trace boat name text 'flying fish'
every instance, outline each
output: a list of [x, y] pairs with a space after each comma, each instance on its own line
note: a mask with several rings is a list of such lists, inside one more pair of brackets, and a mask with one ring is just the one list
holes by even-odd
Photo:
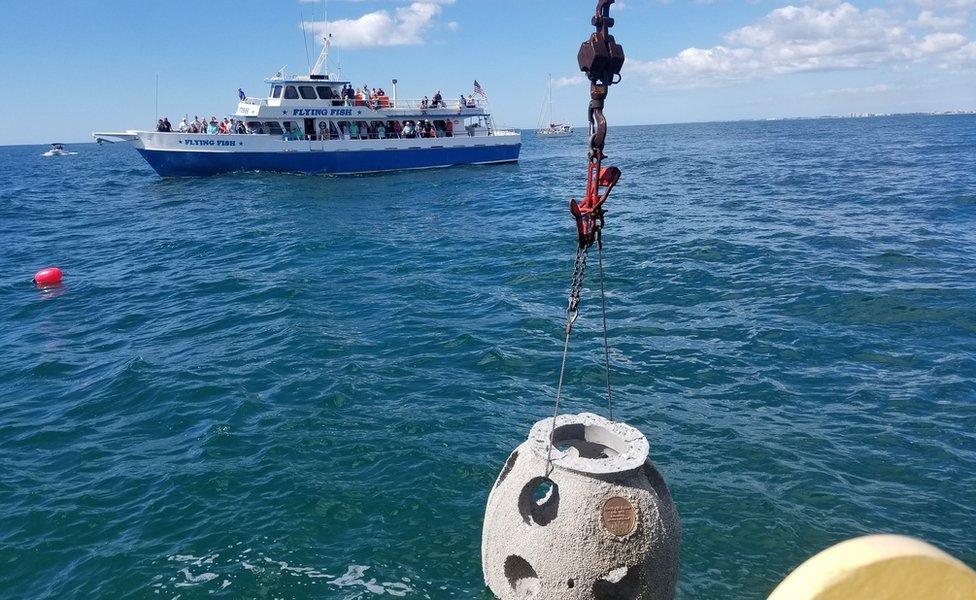
[[292, 116], [350, 116], [353, 114], [353, 110], [349, 108], [334, 108], [330, 109], [308, 108], [293, 109]]

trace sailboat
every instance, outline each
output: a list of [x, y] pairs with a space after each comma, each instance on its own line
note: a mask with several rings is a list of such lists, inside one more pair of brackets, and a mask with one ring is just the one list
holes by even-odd
[[565, 137], [569, 136], [573, 133], [573, 129], [571, 125], [560, 123], [556, 123], [553, 116], [552, 78], [549, 74], [548, 81], [548, 87], [547, 100], [544, 106], [543, 111], [548, 107], [547, 116], [548, 126], [541, 126], [537, 131], [537, 136], [542, 137], [550, 138], [557, 137]]

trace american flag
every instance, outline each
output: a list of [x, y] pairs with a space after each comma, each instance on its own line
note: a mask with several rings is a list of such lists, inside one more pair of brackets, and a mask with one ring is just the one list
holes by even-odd
[[474, 93], [475, 93], [481, 96], [487, 100], [487, 96], [482, 87], [476, 79], [474, 82]]

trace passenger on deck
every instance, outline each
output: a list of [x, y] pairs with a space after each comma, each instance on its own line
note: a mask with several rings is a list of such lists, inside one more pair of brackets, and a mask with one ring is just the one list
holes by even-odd
[[466, 100], [463, 94], [461, 94], [459, 98], [458, 105], [458, 110], [466, 108]]
[[190, 124], [190, 133], [199, 133], [201, 130], [201, 123], [199, 117], [195, 114], [194, 120]]
[[385, 139], [386, 137], [386, 130], [383, 124], [381, 123], [377, 126], [376, 131], [378, 140], [379, 139]]
[[421, 101], [421, 109], [425, 110], [427, 109], [429, 105], [429, 101], [427, 97], [428, 96], [424, 96]]
[[218, 133], [221, 134], [227, 134], [228, 132], [227, 128], [226, 119], [224, 119], [219, 123], [218, 128]]
[[444, 122], [444, 131], [446, 137], [453, 137], [453, 122], [449, 119]]
[[186, 133], [188, 130], [188, 125], [186, 117], [182, 117], [178, 130], [181, 133]]
[[165, 132], [165, 127], [162, 119], [158, 119], [156, 132]]
[[437, 90], [433, 96], [432, 101], [432, 107], [437, 108], [441, 106], [446, 106], [443, 101], [443, 98], [441, 94], [440, 90]]
[[351, 139], [359, 139], [360, 135], [359, 127], [355, 122], [351, 122], [349, 126], [349, 134]]
[[237, 134], [245, 134], [249, 133], [245, 124], [244, 121], [238, 121], [237, 124], [237, 128], [236, 130]]
[[466, 107], [469, 108], [476, 108], [477, 106], [476, 100], [474, 99], [473, 95], [469, 95], [466, 102]]
[[411, 121], [407, 121], [404, 125], [402, 129], [402, 136], [405, 138], [414, 138], [414, 131], [413, 126]]
[[219, 126], [215, 116], [212, 116], [211, 120], [207, 128], [207, 134], [217, 134], [219, 130]]

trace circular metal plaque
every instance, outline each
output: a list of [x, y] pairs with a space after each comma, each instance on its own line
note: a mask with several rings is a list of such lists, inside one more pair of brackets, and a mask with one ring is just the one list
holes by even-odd
[[603, 525], [607, 531], [616, 536], [621, 537], [628, 535], [633, 531], [636, 525], [636, 511], [633, 505], [626, 498], [620, 497], [610, 497], [604, 504], [602, 508], [602, 521]]

